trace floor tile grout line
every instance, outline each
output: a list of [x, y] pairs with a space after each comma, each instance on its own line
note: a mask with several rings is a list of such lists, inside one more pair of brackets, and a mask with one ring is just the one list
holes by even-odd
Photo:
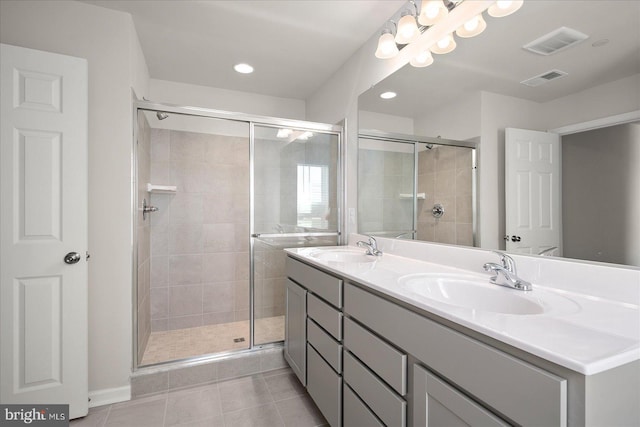
[[168, 394], [169, 393], [165, 394], [165, 401], [163, 417], [162, 426], [166, 426], [167, 415], [168, 405]]
[[[284, 417], [282, 415], [280, 411], [279, 405], [274, 400], [274, 403], [273, 403], [276, 409], [276, 411], [280, 419], [282, 426], [285, 427], [286, 425], [284, 421]], [[273, 396], [272, 397], [273, 399]]]
[[102, 423], [102, 427], [105, 427], [106, 425], [111, 412], [111, 410], [113, 406], [112, 404], [109, 404], [108, 408], [106, 410], [107, 413]]

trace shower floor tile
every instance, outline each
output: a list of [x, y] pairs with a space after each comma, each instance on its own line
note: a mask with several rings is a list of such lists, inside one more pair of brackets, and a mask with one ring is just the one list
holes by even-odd
[[[249, 342], [249, 320], [189, 328], [151, 333], [140, 366], [216, 353], [238, 349], [248, 348]], [[275, 342], [284, 340], [284, 315], [265, 318], [255, 319], [255, 338], [256, 344]], [[244, 341], [238, 340], [244, 337]]]

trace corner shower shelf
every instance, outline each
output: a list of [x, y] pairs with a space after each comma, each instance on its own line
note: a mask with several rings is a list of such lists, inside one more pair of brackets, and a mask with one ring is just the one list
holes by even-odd
[[177, 191], [177, 186], [165, 185], [157, 185], [149, 183], [147, 183], [147, 190], [149, 193], [156, 194], [175, 194]]
[[[400, 193], [400, 199], [413, 199], [414, 195], [410, 193]], [[426, 194], [424, 193], [417, 193], [416, 197], [420, 200], [424, 200], [426, 198]]]

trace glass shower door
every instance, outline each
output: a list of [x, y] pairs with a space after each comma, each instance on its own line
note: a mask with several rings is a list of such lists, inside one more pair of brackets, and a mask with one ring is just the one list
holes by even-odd
[[425, 197], [424, 193], [415, 194], [415, 148], [413, 143], [387, 141], [360, 137], [358, 153], [358, 231], [363, 234], [393, 238], [414, 239], [416, 231], [415, 222], [415, 211], [416, 201], [423, 201]]
[[310, 246], [337, 245], [339, 240], [339, 133], [255, 125], [253, 135], [253, 216], [251, 237], [253, 290], [254, 346], [284, 340], [285, 289], [286, 280], [284, 248]]

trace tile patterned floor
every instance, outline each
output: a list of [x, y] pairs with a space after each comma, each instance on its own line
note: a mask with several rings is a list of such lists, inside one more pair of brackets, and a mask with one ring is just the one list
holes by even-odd
[[241, 378], [171, 392], [121, 403], [92, 408], [86, 417], [71, 421], [70, 427], [165, 427], [174, 426], [205, 427], [229, 427], [252, 426], [277, 427], [283, 426], [304, 427], [326, 426], [326, 422], [291, 370], [287, 368]]
[[[235, 322], [168, 331], [152, 332], [142, 359], [141, 366], [225, 351], [248, 348], [249, 340], [249, 321], [244, 321]], [[260, 344], [280, 341], [284, 340], [284, 316], [276, 316], [267, 318], [255, 319], [255, 331], [256, 343]], [[234, 339], [243, 337], [244, 341], [234, 343]]]

